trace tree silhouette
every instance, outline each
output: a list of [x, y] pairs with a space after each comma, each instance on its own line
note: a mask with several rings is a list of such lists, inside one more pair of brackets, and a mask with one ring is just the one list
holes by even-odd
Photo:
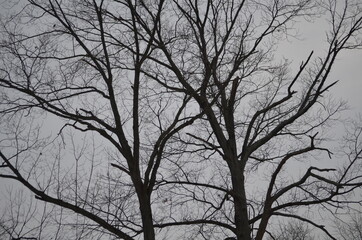
[[266, 239], [271, 239], [276, 240], [274, 239], [287, 240], [291, 239], [300, 240], [311, 240], [315, 239], [312, 235], [310, 230], [306, 224], [307, 223], [299, 222], [295, 222], [291, 221], [293, 222], [288, 222], [287, 224], [283, 223], [280, 223], [279, 229], [277, 229], [275, 233], [269, 233], [270, 237]]
[[[361, 186], [360, 174], [356, 169], [361, 153], [359, 149], [354, 160], [346, 161], [342, 168], [322, 167], [303, 159], [316, 156], [331, 157], [332, 153], [323, 143], [329, 126], [344, 104], [328, 100], [328, 90], [338, 82], [328, 79], [337, 58], [343, 50], [359, 49], [361, 45], [362, 10], [360, 1], [335, 1], [285, 0], [261, 1], [229, 0], [207, 1], [175, 0], [171, 1], [91, 0], [29, 0], [14, 4], [1, 22], [0, 108], [2, 129], [0, 143], [1, 177], [17, 180], [39, 200], [57, 206], [62, 218], [56, 222], [75, 234], [76, 239], [106, 238], [137, 239], [263, 239], [273, 217], [285, 217], [308, 223], [335, 240], [330, 231], [307, 214], [319, 207], [331, 211], [353, 204], [346, 198]], [[280, 61], [274, 56], [277, 43], [293, 35], [293, 24], [304, 19], [313, 19], [323, 15], [330, 22], [324, 56], [315, 56], [311, 50], [297, 69], [293, 69], [289, 61]], [[293, 162], [304, 164], [298, 171], [292, 171]]]

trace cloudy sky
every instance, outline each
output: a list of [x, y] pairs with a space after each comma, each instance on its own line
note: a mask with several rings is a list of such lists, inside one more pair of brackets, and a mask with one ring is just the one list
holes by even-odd
[[[329, 78], [329, 82], [333, 82], [339, 80], [339, 83], [330, 90], [337, 99], [347, 100], [350, 107], [350, 114], [358, 113], [362, 113], [362, 49], [358, 50], [346, 50], [339, 55]], [[280, 45], [279, 50], [284, 57], [293, 61], [293, 64], [300, 64], [300, 62], [306, 59], [311, 51], [314, 50], [314, 56], [324, 56], [325, 52], [325, 48], [329, 45], [326, 42], [326, 30], [328, 29], [328, 25], [325, 19], [320, 19], [314, 22], [301, 22], [294, 25], [298, 29], [299, 35], [298, 39], [294, 38], [289, 38], [288, 41], [283, 41]]]
[[[331, 93], [337, 99], [347, 100], [350, 109], [344, 117], [353, 116], [357, 114], [362, 114], [362, 50], [354, 50], [352, 51], [345, 51], [339, 56], [332, 72], [329, 78], [329, 83], [339, 80], [339, 83], [331, 89]], [[328, 27], [324, 20], [321, 20], [309, 23], [297, 23], [295, 27], [299, 30], [299, 39], [291, 38], [279, 44], [279, 54], [284, 57], [292, 61], [295, 66], [298, 66], [302, 61], [306, 59], [311, 51], [315, 51], [315, 56], [324, 56], [326, 41], [325, 31]], [[0, 15], [4, 9], [0, 7]], [[5, 181], [1, 180], [2, 184]]]

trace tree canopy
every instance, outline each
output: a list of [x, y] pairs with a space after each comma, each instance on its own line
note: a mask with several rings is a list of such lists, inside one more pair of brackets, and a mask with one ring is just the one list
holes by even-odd
[[[362, 48], [362, 3], [356, 0], [348, 1], [274, 0], [270, 1], [224, 0], [211, 1], [183, 0], [92, 0], [29, 0], [7, 2], [8, 10], [1, 18], [0, 61], [0, 134], [0, 178], [17, 181], [34, 196], [43, 210], [25, 216], [26, 221], [0, 221], [4, 233], [15, 239], [145, 239], [215, 239], [260, 240], [271, 234], [270, 223], [277, 218], [293, 219], [316, 229], [331, 239], [337, 239], [315, 213], [322, 211], [328, 213], [349, 210], [362, 200], [355, 194], [361, 186], [361, 126], [356, 123], [347, 136], [338, 166], [319, 166], [317, 158], [332, 158], [334, 152], [328, 144], [328, 134], [344, 106], [343, 102], [333, 100], [329, 90], [338, 83], [330, 76], [340, 52]], [[312, 49], [306, 49], [304, 61], [295, 69], [289, 60], [277, 58], [278, 44], [297, 35], [295, 24], [301, 21], [312, 21], [319, 18], [327, 20], [326, 38], [323, 55], [315, 55]]]

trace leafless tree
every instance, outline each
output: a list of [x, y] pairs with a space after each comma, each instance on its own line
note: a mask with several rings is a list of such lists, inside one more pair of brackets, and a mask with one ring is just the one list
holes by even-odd
[[348, 218], [343, 220], [345, 221], [336, 221], [336, 228], [338, 232], [339, 236], [339, 239], [345, 240], [360, 239], [362, 238], [362, 220], [361, 213], [355, 214], [357, 213], [353, 213], [353, 214], [347, 217]]
[[50, 216], [51, 208], [45, 204], [41, 210], [33, 198], [26, 197], [26, 194], [21, 190], [16, 190], [18, 191], [8, 189], [2, 197], [2, 215], [0, 219], [0, 239], [21, 240], [27, 239], [32, 240], [49, 238], [54, 236], [51, 232], [54, 228], [50, 229], [49, 226], [52, 221], [47, 217]]
[[270, 238], [267, 239], [280, 240], [292, 240], [290, 239], [297, 240], [311, 240], [315, 239], [312, 235], [310, 230], [306, 224], [306, 223], [301, 222], [297, 222], [291, 221], [292, 222], [284, 223], [280, 223], [279, 227], [280, 228], [275, 231], [275, 233], [270, 233]]
[[[29, 0], [17, 2], [1, 20], [0, 108], [2, 137], [0, 141], [1, 177], [16, 180], [33, 193], [38, 200], [58, 206], [63, 212], [59, 225], [71, 226], [75, 237], [135, 239], [212, 239], [235, 238], [239, 240], [263, 239], [273, 217], [285, 217], [308, 223], [335, 240], [328, 229], [308, 215], [318, 208], [330, 211], [349, 206], [348, 196], [361, 186], [360, 173], [355, 171], [361, 154], [339, 171], [333, 167], [322, 168], [304, 158], [331, 157], [332, 153], [324, 144], [328, 128], [344, 105], [330, 100], [328, 90], [338, 82], [328, 79], [337, 57], [344, 50], [361, 48], [362, 13], [360, 0], [342, 1], [281, 0], [265, 1], [228, 0], [208, 1], [174, 0], [170, 1], [92, 0]], [[312, 50], [296, 70], [292, 68], [289, 61], [281, 61], [274, 55], [279, 41], [294, 36], [293, 24], [298, 21], [315, 19], [320, 16], [329, 20], [324, 56], [314, 56]], [[293, 162], [302, 164], [298, 174], [292, 170]]]
[[[362, 239], [362, 215], [360, 207], [362, 203], [361, 200], [361, 193], [360, 191], [345, 199], [350, 202], [350, 208], [338, 209], [334, 214], [334, 228], [337, 233], [338, 239], [348, 240], [355, 239]], [[354, 165], [348, 164], [340, 171], [347, 173], [345, 177], [351, 179], [351, 182], [358, 180], [359, 176], [359, 170], [361, 166], [359, 161], [362, 159], [362, 127], [361, 123], [362, 117], [360, 114], [357, 119], [349, 122], [346, 136], [344, 137], [341, 151], [347, 156], [349, 163], [358, 163]], [[350, 166], [354, 166], [354, 169], [347, 171], [345, 170]]]

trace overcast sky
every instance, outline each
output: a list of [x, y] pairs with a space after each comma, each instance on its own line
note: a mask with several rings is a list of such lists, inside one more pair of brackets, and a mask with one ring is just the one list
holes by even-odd
[[[339, 56], [332, 72], [329, 78], [330, 83], [339, 80], [339, 83], [331, 89], [331, 93], [338, 99], [347, 100], [350, 107], [348, 112], [348, 116], [352, 116], [358, 114], [362, 114], [362, 50], [354, 50], [352, 51], [345, 51]], [[293, 64], [299, 65], [302, 61], [306, 59], [311, 51], [315, 51], [315, 56], [319, 56], [323, 57], [324, 49], [327, 46], [325, 33], [327, 26], [323, 20], [312, 23], [297, 24], [295, 27], [299, 29], [299, 39], [290, 38], [289, 41], [284, 41], [280, 43], [279, 50], [281, 55], [290, 60], [293, 61]], [[3, 1], [1, 0], [0, 3], [0, 16], [4, 10], [1, 7]], [[0, 206], [1, 204], [1, 194], [0, 196]], [[3, 179], [0, 180], [3, 184]], [[1, 186], [0, 191], [3, 190]]]
[[[338, 98], [347, 100], [350, 106], [350, 114], [358, 113], [362, 113], [362, 49], [358, 50], [345, 50], [339, 55], [329, 78], [330, 83], [339, 80], [339, 83], [332, 88], [330, 92]], [[285, 41], [280, 44], [281, 45], [279, 49], [284, 57], [293, 61], [294, 64], [300, 64], [300, 62], [306, 59], [312, 50], [314, 51], [314, 56], [319, 56], [323, 57], [325, 52], [325, 48], [329, 46], [326, 42], [326, 30], [329, 28], [324, 18], [310, 23], [304, 21], [294, 26], [299, 30], [299, 39], [289, 38], [289, 41]]]

